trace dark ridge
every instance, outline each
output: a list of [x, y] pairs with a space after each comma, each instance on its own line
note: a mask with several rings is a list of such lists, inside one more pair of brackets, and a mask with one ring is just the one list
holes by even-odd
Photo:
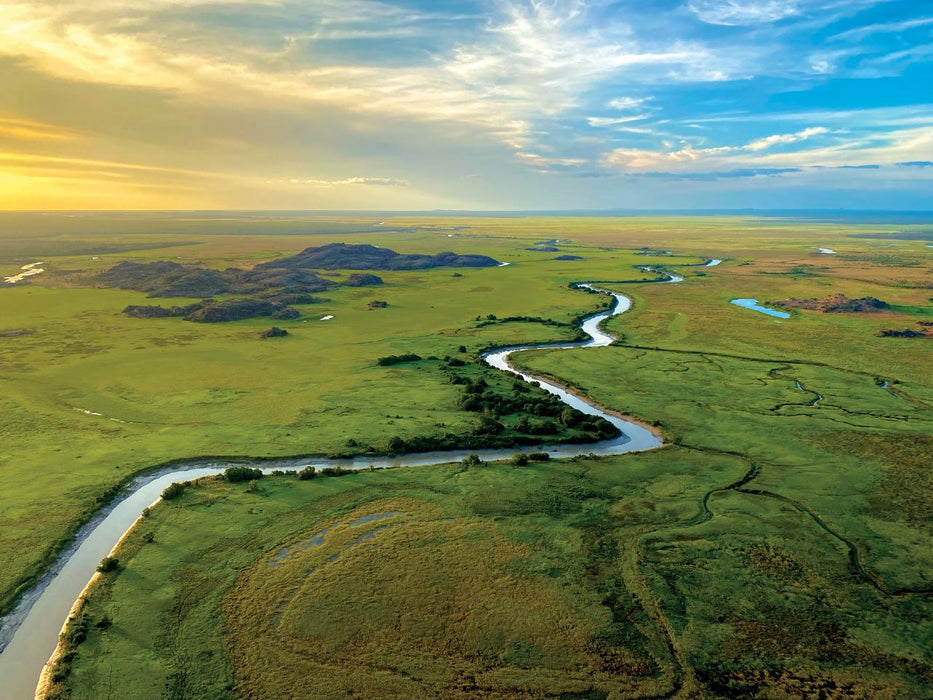
[[272, 289], [279, 289], [284, 292], [297, 293], [309, 293], [325, 291], [336, 284], [332, 281], [323, 279], [312, 271], [301, 269], [289, 269], [267, 268], [260, 265], [250, 270], [229, 269], [224, 273], [228, 280], [229, 286], [227, 291], [231, 293], [250, 294]]
[[334, 286], [335, 282], [321, 278], [311, 270], [266, 268], [259, 266], [251, 270], [228, 269], [222, 272], [168, 261], [141, 263], [124, 261], [99, 275], [97, 279], [106, 286], [147, 292], [150, 297], [206, 297], [227, 293], [250, 294], [273, 290], [291, 293], [309, 293], [323, 291]]
[[217, 271], [165, 261], [149, 263], [138, 263], [123, 261], [112, 268], [100, 274], [97, 278], [107, 286], [146, 292], [151, 296], [174, 297], [204, 297], [224, 293], [228, 286], [223, 274]]
[[557, 261], [572, 261], [581, 260], [585, 259], [581, 256], [566, 254], [568, 255], [562, 255], [552, 258]]
[[154, 305], [131, 305], [126, 307], [123, 311], [124, 314], [134, 318], [152, 318], [185, 317], [202, 308], [206, 302], [202, 302], [181, 307], [177, 306], [173, 306], [168, 308]]
[[272, 293], [268, 293], [261, 295], [262, 299], [281, 305], [300, 305], [324, 303], [331, 300], [327, 298], [314, 296], [306, 293], [292, 292], [288, 292], [280, 293], [272, 290]]
[[248, 299], [232, 299], [205, 305], [186, 316], [186, 320], [197, 322], [210, 323], [234, 321], [250, 318], [271, 316], [283, 308], [269, 301]]
[[416, 254], [400, 254], [389, 249], [365, 244], [361, 245], [333, 243], [322, 246], [308, 248], [294, 256], [260, 264], [254, 269], [320, 269], [335, 270], [339, 269], [362, 270], [420, 270], [438, 267], [492, 267], [498, 265], [498, 261], [488, 256], [476, 255], [461, 255], [451, 252], [443, 252], [432, 256]]

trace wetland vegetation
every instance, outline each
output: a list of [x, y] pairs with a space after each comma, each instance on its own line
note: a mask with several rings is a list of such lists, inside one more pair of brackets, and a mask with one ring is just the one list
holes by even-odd
[[[667, 446], [641, 454], [542, 461], [538, 455], [419, 468], [260, 475], [248, 465], [168, 491], [127, 536], [74, 615], [46, 691], [60, 698], [473, 697], [933, 697], [933, 578], [933, 481], [933, 361], [924, 340], [879, 336], [886, 328], [929, 328], [932, 251], [908, 235], [912, 226], [734, 218], [397, 218], [377, 233], [368, 221], [317, 217], [304, 228], [290, 223], [229, 235], [214, 223], [121, 234], [82, 227], [60, 251], [51, 237], [0, 239], [1, 273], [42, 258], [44, 273], [0, 290], [5, 481], [0, 497], [0, 606], [7, 611], [77, 528], [134, 473], [190, 457], [381, 454], [431, 449], [601, 439], [613, 427], [565, 408], [539, 389], [478, 361], [488, 347], [574, 340], [579, 317], [604, 308], [605, 299], [568, 288], [589, 279], [633, 297], [633, 310], [605, 324], [618, 342], [586, 351], [541, 349], [516, 356], [520, 368], [574, 387], [601, 405], [659, 427]], [[236, 294], [328, 294], [282, 301], [301, 315], [276, 322], [285, 342], [255, 342], [269, 316], [212, 324], [184, 323], [180, 309], [203, 303], [202, 290], [222, 280], [215, 304], [234, 302]], [[736, 308], [729, 299], [884, 300], [886, 307], [796, 310], [782, 323]], [[124, 260], [145, 270], [174, 261], [157, 284], [98, 283]], [[368, 313], [373, 290], [351, 282], [354, 270], [378, 270], [386, 312]], [[178, 300], [168, 313], [120, 314], [159, 290]], [[366, 246], [365, 268], [332, 260], [337, 242]], [[235, 292], [228, 280], [252, 280], [256, 269], [275, 272], [276, 286]], [[586, 259], [570, 265], [539, 253], [556, 246]], [[424, 262], [446, 260], [451, 246], [469, 263], [452, 270]], [[684, 275], [681, 284], [650, 284], [658, 270]], [[333, 320], [310, 323], [303, 307], [310, 304]], [[809, 262], [822, 244], [847, 253]]]

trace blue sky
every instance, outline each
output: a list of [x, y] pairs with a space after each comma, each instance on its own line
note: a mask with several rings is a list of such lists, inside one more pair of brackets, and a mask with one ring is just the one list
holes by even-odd
[[5, 0], [0, 13], [0, 208], [14, 208], [562, 209], [567, 208], [933, 208], [933, 4], [916, 0], [654, 0], [482, 0], [451, 2], [351, 0], [83, 0]]

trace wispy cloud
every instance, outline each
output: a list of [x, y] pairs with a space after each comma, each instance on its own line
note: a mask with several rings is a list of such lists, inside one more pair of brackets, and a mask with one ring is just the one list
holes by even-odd
[[43, 122], [19, 118], [8, 118], [0, 117], [0, 137], [5, 137], [17, 140], [36, 141], [63, 141], [76, 139], [79, 135], [74, 131]]
[[789, 144], [808, 139], [812, 137], [828, 133], [828, 129], [824, 127], [810, 127], [795, 133], [771, 135], [751, 142], [742, 147], [742, 150], [752, 151], [754, 152], [766, 150], [777, 145]]
[[778, 135], [756, 140], [740, 146], [727, 146], [698, 149], [687, 143], [675, 150], [662, 150], [619, 148], [604, 155], [602, 163], [606, 168], [627, 173], [662, 171], [683, 173], [736, 172], [780, 168], [799, 170], [810, 168], [845, 168], [876, 169], [880, 165], [904, 164], [906, 155], [933, 156], [933, 128], [903, 129], [856, 140], [840, 141], [813, 148], [784, 150], [777, 152], [767, 152], [774, 146], [792, 144], [830, 133], [823, 127], [813, 127], [794, 134]]
[[620, 110], [621, 111], [635, 109], [640, 109], [646, 102], [650, 102], [653, 98], [643, 98], [620, 97], [610, 100], [607, 104], [607, 106], [612, 109]]
[[587, 162], [585, 159], [577, 158], [570, 158], [550, 157], [528, 152], [518, 152], [514, 155], [522, 161], [537, 168], [542, 169], [557, 167], [571, 167], [581, 165]]
[[[929, 142], [933, 113], [918, 66], [933, 60], [929, 37], [933, 19], [906, 0], [674, 0], [660, 8], [633, 0], [467, 0], [444, 4], [425, 0], [15, 0], [0, 0], [0, 86], [5, 98], [0, 123], [0, 169], [14, 181], [138, 182], [143, 187], [212, 188], [238, 207], [249, 188], [288, 196], [260, 201], [301, 206], [322, 202], [441, 204], [455, 199], [504, 200], [521, 191], [548, 204], [565, 194], [559, 183], [591, 181], [593, 198], [615, 203], [612, 176], [639, 173], [628, 184], [675, 177], [697, 181], [758, 181], [809, 176], [822, 167], [821, 177], [925, 179], [928, 173], [908, 164], [933, 160]], [[892, 76], [904, 77], [896, 92], [877, 82]], [[208, 163], [219, 172], [201, 173], [198, 163]], [[538, 173], [555, 175], [545, 186]]]
[[645, 114], [637, 115], [619, 117], [588, 117], [587, 121], [590, 126], [597, 127], [609, 127], [647, 119], [651, 115]]
[[[532, 121], [581, 107], [581, 96], [605, 78], [627, 76], [638, 82], [651, 74], [681, 81], [725, 80], [733, 67], [699, 42], [674, 40], [646, 45], [619, 21], [596, 27], [590, 21], [588, 3], [562, 1], [504, 2], [477, 35], [417, 64], [391, 65], [381, 62], [325, 62], [293, 52], [295, 42], [418, 34], [424, 23], [438, 20], [442, 15], [406, 12], [401, 6], [367, 0], [317, 2], [313, 6], [322, 17], [309, 32], [289, 32], [270, 47], [267, 40], [231, 44], [215, 32], [202, 33], [195, 16], [173, 14], [162, 19], [173, 31], [161, 31], [160, 18], [165, 12], [208, 5], [225, 5], [219, 0], [172, 0], [159, 4], [113, 0], [88, 6], [11, 0], [0, 8], [0, 54], [27, 58], [40, 70], [68, 80], [153, 89], [187, 95], [195, 99], [252, 102], [258, 93], [287, 103], [301, 101], [333, 106], [348, 111], [427, 121], [455, 121], [484, 130], [518, 149], [528, 144]], [[295, 9], [292, 3], [269, 1], [266, 6]], [[636, 105], [636, 101], [618, 101], [617, 109]], [[230, 2], [234, 13], [249, 4]]]
[[689, 8], [701, 21], [711, 24], [731, 26], [738, 26], [774, 22], [800, 13], [798, 0], [691, 0], [687, 3]]
[[933, 18], [927, 17], [894, 22], [884, 23], [878, 23], [854, 28], [834, 35], [828, 38], [829, 41], [838, 40], [859, 41], [870, 35], [886, 33], [900, 33], [913, 29], [926, 26], [933, 25]]
[[[290, 178], [286, 180], [277, 181], [294, 185], [307, 185], [317, 187], [330, 187], [357, 186], [361, 185], [385, 187], [407, 187], [410, 183], [405, 179], [377, 177], [348, 177], [350, 178], [336, 179]], [[275, 180], [267, 181], [271, 184], [276, 182]]]

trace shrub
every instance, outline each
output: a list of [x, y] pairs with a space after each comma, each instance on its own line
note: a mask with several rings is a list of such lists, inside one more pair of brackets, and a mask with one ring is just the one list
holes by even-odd
[[511, 460], [513, 465], [520, 466], [524, 466], [529, 463], [529, 459], [527, 455], [523, 453], [516, 453]]
[[351, 474], [355, 471], [351, 469], [345, 469], [341, 467], [328, 467], [321, 470], [321, 474], [324, 476], [333, 477], [337, 477], [345, 475]]
[[119, 568], [119, 559], [114, 557], [107, 556], [103, 558], [97, 567], [97, 571], [103, 573], [113, 572]]
[[185, 483], [174, 482], [164, 489], [161, 495], [163, 500], [171, 500], [181, 495], [185, 488]]
[[260, 333], [260, 337], [264, 339], [271, 338], [280, 337], [284, 337], [288, 336], [288, 331], [275, 326], [271, 327], [271, 328]]
[[548, 453], [544, 452], [534, 452], [528, 454], [528, 458], [532, 461], [542, 462], [549, 461], [550, 457]]
[[253, 468], [242, 466], [233, 466], [225, 470], [224, 474], [224, 478], [231, 483], [246, 481], [250, 481], [261, 478], [263, 474], [261, 470], [257, 468]]
[[316, 468], [312, 466], [307, 466], [299, 471], [297, 475], [299, 480], [310, 480], [316, 478]]
[[483, 462], [477, 454], [472, 454], [463, 458], [462, 463], [463, 465], [468, 467], [475, 466], [482, 466]]
[[377, 359], [377, 364], [381, 366], [388, 366], [401, 363], [419, 361], [422, 359], [419, 355], [412, 353], [405, 353], [407, 354], [385, 356]]

